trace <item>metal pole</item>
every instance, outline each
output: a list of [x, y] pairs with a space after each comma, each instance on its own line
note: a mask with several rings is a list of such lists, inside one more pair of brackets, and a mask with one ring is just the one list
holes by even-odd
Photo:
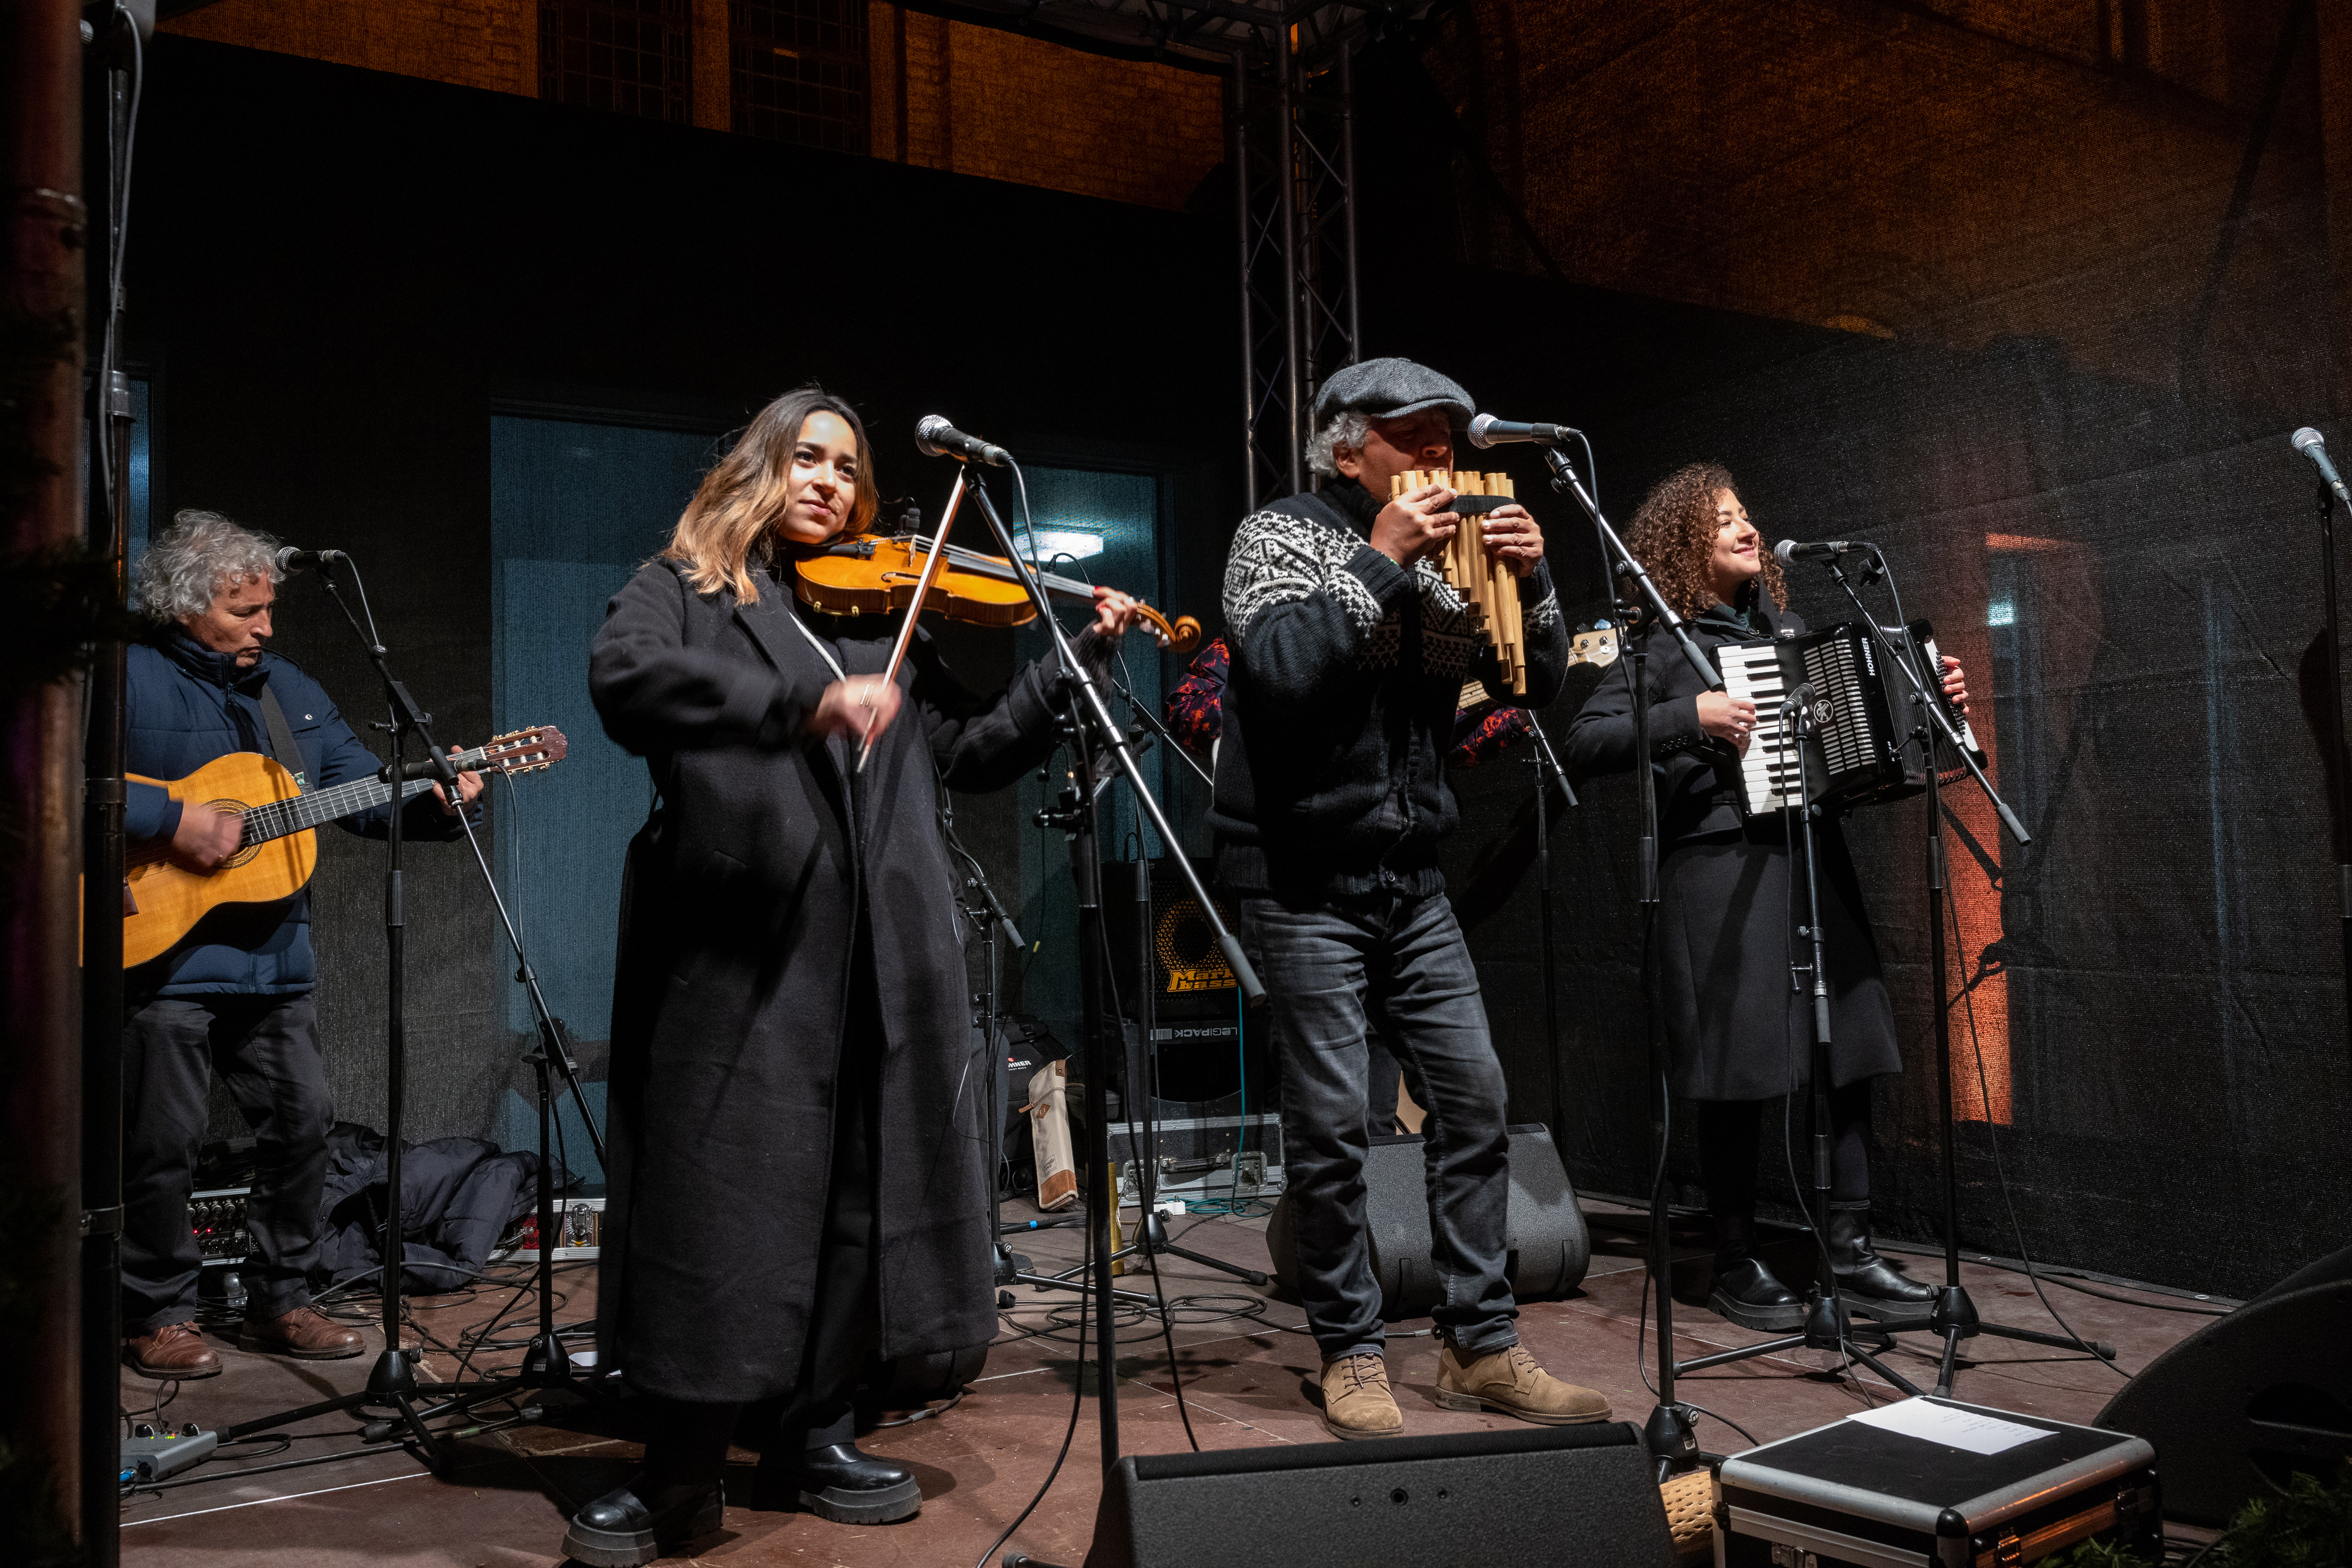
[[1244, 441], [1244, 514], [1255, 511], [1257, 505], [1256, 397], [1252, 289], [1251, 175], [1247, 119], [1247, 53], [1237, 50], [1234, 57], [1229, 109], [1233, 129], [1233, 157], [1235, 174], [1237, 235], [1239, 245], [1239, 312], [1241, 333], [1241, 361], [1244, 386], [1242, 430]]
[[1123, 1053], [1116, 1021], [1108, 1014], [1103, 980], [1105, 945], [1095, 792], [1096, 768], [1091, 738], [1081, 722], [1073, 728], [1078, 793], [1070, 829], [1069, 849], [1077, 894], [1082, 1016], [1089, 1035], [1085, 1071], [1086, 1147], [1077, 1156], [1090, 1237], [1101, 1463], [1108, 1472], [1119, 1458], [1113, 1276], [1116, 1268], [1110, 1235], [1117, 1198], [1108, 1159], [1108, 1086], [1115, 1066]]
[[[77, 954], [83, 791], [80, 683], [69, 677], [36, 683], [20, 668], [0, 683], [0, 802], [23, 837], [0, 864], [0, 1191], [11, 1214], [6, 1340], [24, 1348], [0, 1390], [0, 1438], [16, 1458], [11, 1482], [18, 1539], [50, 1542], [62, 1555], [82, 1545], [80, 1272], [77, 1266], [81, 1213], [80, 979]], [[19, 454], [11, 476], [23, 481], [0, 516], [0, 553], [16, 572], [37, 573], [76, 548], [82, 534], [77, 452], [83, 405], [84, 257], [90, 242], [82, 190], [80, 10], [68, 0], [18, 0], [0, 9], [0, 146], [5, 146], [8, 231], [0, 248], [0, 307], [15, 323], [0, 370], [16, 390], [0, 406], [0, 439]]]
[[2334, 525], [2334, 496], [2330, 486], [2324, 482], [2317, 487], [2317, 508], [2321, 539], [2328, 672], [2327, 737], [2329, 770], [2335, 775], [2334, 805], [2347, 1020], [2352, 1020], [2352, 864], [2346, 863], [2352, 858], [2352, 783], [2344, 765], [2345, 751], [2341, 645]]
[[1300, 291], [1297, 191], [1298, 166], [1294, 95], [1295, 59], [1286, 26], [1282, 31], [1276, 46], [1279, 191], [1278, 199], [1283, 238], [1286, 412], [1287, 420], [1288, 480], [1292, 493], [1304, 491], [1303, 430], [1309, 413], [1302, 405]]
[[1338, 69], [1340, 100], [1340, 158], [1342, 219], [1348, 300], [1347, 316], [1349, 337], [1346, 363], [1356, 363], [1360, 358], [1360, 324], [1358, 287], [1358, 237], [1354, 201], [1356, 187], [1353, 145], [1352, 50], [1341, 47]]

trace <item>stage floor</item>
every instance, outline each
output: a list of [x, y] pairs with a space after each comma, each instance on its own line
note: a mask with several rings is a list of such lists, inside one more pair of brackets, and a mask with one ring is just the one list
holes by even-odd
[[[626, 1478], [638, 1450], [577, 1405], [559, 1398], [538, 1422], [460, 1440], [451, 1472], [436, 1479], [398, 1451], [142, 1494], [124, 1506], [123, 1562], [140, 1568], [222, 1563], [420, 1568], [541, 1568], [556, 1563], [566, 1513]], [[723, 1529], [680, 1560], [731, 1567], [973, 1563], [1045, 1479], [1071, 1421], [1074, 1347], [1052, 1336], [1070, 1298], [1020, 1288], [981, 1379], [943, 1415], [872, 1433], [861, 1446], [911, 1465], [927, 1500], [919, 1517], [887, 1528], [839, 1526], [805, 1514], [730, 1506]], [[1270, 1300], [1260, 1317], [1181, 1323], [1175, 1336], [1192, 1431], [1202, 1449], [1328, 1441], [1307, 1398], [1318, 1362], [1297, 1306]], [[1620, 1419], [1643, 1420], [1653, 1403], [1634, 1363], [1643, 1279], [1638, 1215], [1590, 1201], [1595, 1258], [1579, 1296], [1522, 1309], [1521, 1336], [1551, 1373], [1605, 1392]], [[1685, 1378], [1680, 1394], [1768, 1441], [1834, 1419], [1894, 1392], [1875, 1380], [1833, 1382], [1792, 1361], [1766, 1358]], [[214, 1428], [361, 1387], [382, 1337], [371, 1329], [369, 1355], [332, 1363], [279, 1362], [220, 1346], [223, 1375], [182, 1385], [163, 1416]], [[1957, 1393], [1969, 1402], [2087, 1423], [2124, 1381], [2084, 1356], [1979, 1338]], [[2112, 1342], [2131, 1373], [2207, 1321], [2182, 1310], [2230, 1305], [2104, 1284], [2132, 1305], [2050, 1286], [2051, 1300], [2084, 1338]], [[1049, 1562], [1075, 1565], [1085, 1556], [1099, 1488], [1098, 1415], [1088, 1399], [1054, 1488], [1007, 1543]], [[1157, 1326], [1138, 1321], [1119, 1328], [1118, 1399], [1123, 1452], [1173, 1452], [1188, 1447]], [[1410, 1434], [1508, 1427], [1507, 1417], [1443, 1411], [1430, 1398], [1438, 1356], [1424, 1321], [1397, 1325], [1388, 1360]], [[1965, 1280], [1982, 1315], [2018, 1327], [2055, 1331], [2024, 1276], [1969, 1262]], [[1265, 1266], [1264, 1222], [1219, 1217], [1171, 1222], [1181, 1246], [1255, 1267]], [[1218, 1298], [1180, 1316], [1210, 1318], [1254, 1293], [1238, 1281], [1188, 1261], [1162, 1258], [1159, 1275], [1170, 1297]], [[417, 1306], [416, 1321], [447, 1342], [500, 1309], [515, 1292], [487, 1288], [469, 1298]], [[1675, 1331], [1685, 1360], [1761, 1339], [1678, 1300]], [[1080, 1233], [1068, 1227], [1014, 1237], [1016, 1248], [1050, 1270], [1076, 1261]], [[561, 1324], [593, 1316], [593, 1265], [567, 1265], [559, 1276]], [[302, 1423], [289, 1458], [354, 1444], [351, 1423], [339, 1418]], [[1705, 1266], [1696, 1229], [1677, 1229], [1677, 1297], [1698, 1291]], [[1927, 1343], [1916, 1335], [1888, 1362], [1924, 1387], [1934, 1381]], [[133, 1419], [145, 1419], [159, 1385], [126, 1374], [121, 1396]], [[1699, 1439], [1709, 1452], [1735, 1452], [1745, 1441], [1720, 1420], [1702, 1420]], [[751, 1499], [751, 1455], [739, 1450], [727, 1478], [730, 1501]], [[194, 1476], [268, 1460], [258, 1455], [200, 1467]], [[1933, 1279], [1941, 1260], [1911, 1257], [1912, 1273]], [[432, 1354], [427, 1374], [450, 1377], [453, 1359]], [[511, 1364], [511, 1350], [478, 1358], [477, 1366]], [[533, 1304], [508, 1322], [527, 1338]]]

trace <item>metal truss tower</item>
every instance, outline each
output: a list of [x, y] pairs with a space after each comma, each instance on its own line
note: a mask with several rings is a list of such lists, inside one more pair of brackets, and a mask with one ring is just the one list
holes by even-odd
[[1352, 30], [1318, 26], [1335, 14], [1328, 8], [1275, 31], [1271, 51], [1235, 54], [1229, 80], [1227, 106], [1239, 226], [1246, 506], [1305, 489], [1311, 407], [1317, 391], [1333, 372], [1360, 357], [1352, 110]]

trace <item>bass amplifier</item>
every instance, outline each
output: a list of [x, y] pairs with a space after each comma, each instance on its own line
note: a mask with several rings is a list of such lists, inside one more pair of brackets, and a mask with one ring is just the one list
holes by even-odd
[[[1154, 1023], [1235, 1018], [1239, 996], [1238, 983], [1181, 871], [1170, 861], [1147, 862], [1149, 902], [1137, 898], [1135, 862], [1111, 862], [1103, 866], [1102, 903], [1113, 977], [1123, 1013], [1135, 1019], [1141, 994], [1149, 989]], [[1236, 914], [1228, 900], [1216, 899], [1218, 914], [1231, 930]], [[1195, 860], [1194, 868], [1206, 886], [1213, 872], [1210, 861]], [[1149, 970], [1145, 969], [1143, 926], [1148, 920]]]
[[1715, 1534], [1717, 1568], [2021, 1568], [2095, 1536], [2153, 1562], [2161, 1557], [2159, 1496], [2153, 1446], [2130, 1435], [1925, 1396], [1899, 1401], [1734, 1456], [1720, 1468]]

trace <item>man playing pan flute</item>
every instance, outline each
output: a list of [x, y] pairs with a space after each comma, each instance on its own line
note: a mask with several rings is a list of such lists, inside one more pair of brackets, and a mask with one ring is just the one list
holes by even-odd
[[[206, 1126], [209, 1071], [217, 1070], [257, 1139], [248, 1209], [247, 1305], [240, 1348], [310, 1360], [358, 1355], [362, 1338], [310, 1307], [307, 1273], [316, 1260], [331, 1105], [317, 1037], [307, 893], [196, 932], [194, 938], [125, 974], [122, 1289], [125, 1364], [145, 1377], [184, 1380], [217, 1374], [221, 1363], [194, 1323], [200, 1261], [188, 1211], [198, 1142]], [[267, 651], [278, 572], [271, 541], [212, 512], [182, 511], [140, 561], [136, 599], [156, 629], [130, 650], [126, 688], [127, 770], [153, 779], [176, 780], [232, 752], [271, 752], [272, 705], [299, 752], [305, 794], [374, 773], [380, 766], [317, 683], [289, 659]], [[240, 849], [240, 816], [176, 800], [155, 784], [131, 784], [124, 822], [132, 850], [163, 854], [190, 869], [208, 872]], [[461, 831], [438, 787], [409, 803], [403, 832], [422, 838], [454, 838]], [[387, 807], [343, 819], [343, 826], [369, 837], [384, 837]], [[480, 789], [478, 773], [459, 775], [467, 801]]]
[[[1443, 766], [1465, 677], [1477, 675], [1498, 700], [1512, 696], [1479, 618], [1433, 563], [1464, 522], [1448, 487], [1425, 483], [1388, 500], [1396, 475], [1453, 468], [1453, 432], [1473, 416], [1471, 398], [1454, 382], [1410, 361], [1381, 358], [1340, 370], [1317, 396], [1312, 462], [1324, 488], [1276, 501], [1242, 521], [1230, 551], [1223, 595], [1232, 654], [1210, 820], [1217, 835], [1219, 879], [1237, 898], [1241, 938], [1268, 988], [1285, 1096], [1285, 1145], [1302, 1301], [1323, 1359], [1324, 1425], [1344, 1440], [1397, 1435], [1404, 1426], [1387, 1378], [1383, 1330], [1365, 1228], [1367, 1012], [1428, 1093], [1426, 1133], [1433, 1263], [1444, 1283], [1436, 1401], [1551, 1425], [1605, 1420], [1604, 1397], [1550, 1377], [1519, 1343], [1506, 1265], [1507, 1093], [1467, 948], [1445, 895], [1437, 847], [1458, 817]], [[1518, 576], [1528, 707], [1548, 705], [1563, 685], [1570, 644], [1532, 517], [1509, 504], [1479, 519], [1486, 550]]]

